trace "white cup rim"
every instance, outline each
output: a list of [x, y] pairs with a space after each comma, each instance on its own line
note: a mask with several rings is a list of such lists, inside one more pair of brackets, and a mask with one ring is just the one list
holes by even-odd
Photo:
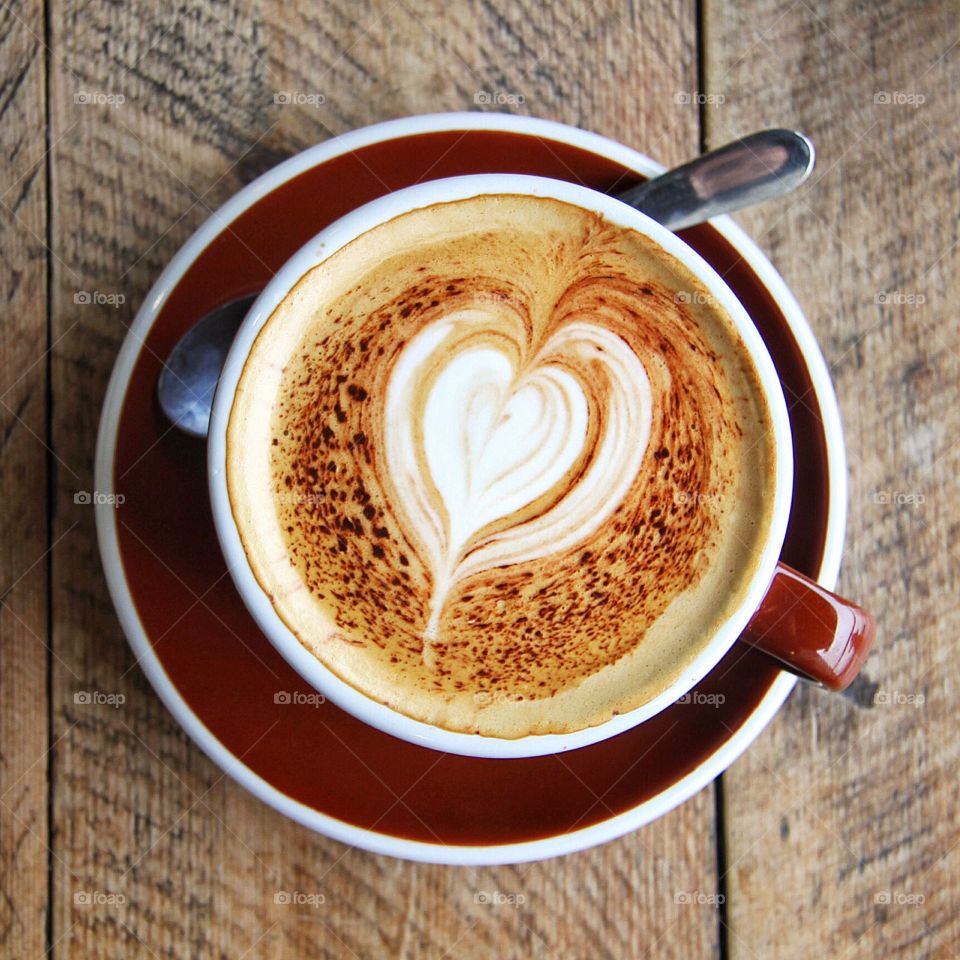
[[[209, 490], [215, 528], [230, 574], [248, 611], [275, 648], [306, 681], [340, 707], [378, 729], [421, 746], [468, 756], [499, 758], [532, 757], [580, 748], [626, 731], [669, 707], [699, 683], [731, 648], [766, 594], [784, 541], [792, 499], [793, 467], [790, 425], [779, 377], [756, 326], [731, 290], [707, 262], [675, 234], [615, 198], [581, 185], [543, 177], [506, 174], [475, 174], [425, 182], [382, 196], [352, 211], [319, 232], [282, 266], [249, 310], [229, 352], [214, 399], [207, 448]], [[230, 503], [225, 466], [227, 425], [237, 384], [256, 336], [279, 303], [305, 273], [373, 226], [420, 207], [488, 194], [518, 194], [550, 197], [598, 212], [612, 222], [638, 230], [687, 267], [731, 317], [754, 364], [769, 409], [776, 452], [774, 499], [768, 536], [740, 605], [672, 684], [647, 704], [577, 732], [506, 739], [450, 731], [413, 719], [366, 696], [330, 670], [301, 644], [276, 611], [249, 566]]]

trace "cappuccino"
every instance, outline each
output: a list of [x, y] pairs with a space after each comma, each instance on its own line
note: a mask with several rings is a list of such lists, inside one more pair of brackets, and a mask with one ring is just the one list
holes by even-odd
[[504, 194], [433, 204], [373, 227], [308, 272], [280, 303], [258, 335], [241, 374], [227, 428], [227, 480], [231, 506], [250, 567], [282, 620], [314, 657], [363, 694], [415, 719], [452, 731], [508, 738], [578, 731], [645, 704], [671, 685], [742, 602], [771, 523], [776, 453], [770, 419], [757, 374], [732, 320], [692, 273], [650, 239], [590, 211], [555, 199]]

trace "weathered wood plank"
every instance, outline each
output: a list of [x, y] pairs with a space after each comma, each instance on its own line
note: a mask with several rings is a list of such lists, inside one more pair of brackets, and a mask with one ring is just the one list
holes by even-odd
[[726, 777], [730, 957], [944, 957], [954, 955], [960, 942], [960, 832], [956, 815], [958, 752], [954, 706], [960, 669], [951, 649], [958, 631], [958, 417], [960, 413], [960, 337], [954, 315], [958, 297], [957, 208], [958, 31], [955, 4], [893, 1], [867, 5], [787, 5], [765, 0], [748, 5], [712, 0], [707, 5], [706, 91], [726, 100], [705, 110], [710, 144], [764, 125], [795, 126], [810, 133], [820, 149], [814, 181], [794, 198], [745, 213], [742, 218], [793, 286], [819, 337], [836, 382], [847, 434], [851, 481], [848, 538], [840, 589], [862, 600], [879, 617], [879, 638], [864, 681], [846, 698], [802, 688], [769, 731]]
[[48, 837], [48, 711], [49, 637], [47, 603], [49, 535], [47, 517], [47, 340], [47, 211], [45, 123], [45, 59], [42, 3], [27, 2], [0, 8], [0, 224], [0, 301], [4, 305], [0, 332], [0, 658], [0, 955], [12, 957], [41, 956], [46, 942]]
[[[58, 664], [54, 688], [55, 731], [65, 739], [57, 760], [56, 938], [62, 956], [402, 956], [712, 956], [719, 948], [713, 907], [676, 903], [676, 894], [716, 889], [712, 796], [709, 790], [650, 828], [599, 850], [544, 864], [484, 871], [428, 867], [373, 857], [312, 835], [277, 816], [227, 780], [190, 744], [152, 694], [124, 644], [98, 571], [91, 514], [73, 505], [73, 491], [89, 479], [96, 421], [110, 366], [132, 313], [168, 258], [213, 206], [274, 161], [311, 143], [370, 122], [409, 113], [474, 108], [484, 92], [507, 108], [581, 124], [646, 149], [669, 163], [697, 152], [697, 108], [676, 101], [696, 88], [695, 5], [612, 3], [355, 3], [249, 5], [198, 2], [146, 3], [133, 7], [52, 0], [53, 131], [56, 197], [55, 336], [77, 327], [56, 347], [56, 450], [81, 476], [59, 475], [57, 531], [78, 525], [58, 559], [54, 602]], [[78, 287], [126, 297], [118, 307], [73, 304]], [[77, 687], [126, 697], [120, 707], [75, 704]], [[281, 890], [323, 896], [323, 905], [274, 903]], [[484, 892], [524, 897], [523, 903], [483, 904]], [[314, 103], [274, 103], [289, 91], [314, 97]], [[75, 903], [74, 894], [114, 902]]]

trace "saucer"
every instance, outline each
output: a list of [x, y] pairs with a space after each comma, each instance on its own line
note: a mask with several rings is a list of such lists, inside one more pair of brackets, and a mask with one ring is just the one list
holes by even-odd
[[[563, 754], [525, 759], [477, 759], [441, 753], [384, 735], [320, 698], [287, 664], [258, 630], [233, 587], [215, 537], [207, 491], [204, 443], [170, 428], [154, 397], [161, 361], [194, 320], [229, 300], [260, 290], [289, 256], [324, 226], [372, 198], [423, 180], [480, 172], [526, 173], [572, 180], [610, 193], [661, 170], [652, 160], [606, 138], [551, 122], [487, 112], [406, 118], [358, 130], [309, 149], [257, 179], [211, 216], [174, 257], [147, 297], [117, 358], [102, 414], [96, 454], [96, 491], [124, 498], [97, 497], [97, 535], [112, 600], [134, 653], [166, 706], [209, 757], [264, 802], [316, 831], [373, 852], [431, 862], [469, 864], [519, 862], [572, 852], [615, 838], [666, 813], [724, 771], [770, 722], [797, 680], [758, 653], [737, 645], [683, 702], [611, 739]], [[784, 282], [750, 239], [726, 217], [681, 233], [723, 276], [758, 327], [782, 379], [794, 438], [794, 500], [782, 560], [831, 588], [836, 584], [845, 523], [846, 473], [839, 415], [828, 373], [809, 326]]]

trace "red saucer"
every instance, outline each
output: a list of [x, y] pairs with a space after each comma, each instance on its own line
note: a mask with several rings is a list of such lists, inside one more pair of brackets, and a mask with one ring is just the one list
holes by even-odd
[[[115, 490], [126, 498], [116, 515], [123, 574], [150, 645], [176, 691], [225, 749], [282, 794], [328, 817], [385, 835], [443, 845], [501, 845], [570, 833], [630, 811], [696, 770], [740, 729], [775, 682], [780, 671], [762, 656], [736, 646], [689, 699], [626, 733], [565, 755], [516, 760], [483, 760], [442, 754], [383, 735], [333, 706], [276, 703], [277, 693], [312, 692], [260, 633], [235, 592], [217, 544], [208, 505], [204, 444], [169, 428], [154, 399], [160, 360], [195, 320], [219, 304], [259, 289], [290, 255], [328, 223], [375, 196], [426, 179], [481, 172], [522, 172], [578, 181], [605, 191], [639, 179], [623, 166], [579, 147], [527, 134], [475, 129], [408, 135], [361, 147], [318, 164], [273, 190], [228, 224], [192, 263], [162, 307], [139, 352], [120, 413], [114, 474]], [[827, 529], [828, 465], [823, 424], [807, 363], [779, 305], [730, 242], [711, 226], [701, 226], [682, 234], [720, 272], [754, 319], [781, 374], [791, 415], [796, 468], [794, 505], [782, 559], [815, 578], [824, 556]]]

